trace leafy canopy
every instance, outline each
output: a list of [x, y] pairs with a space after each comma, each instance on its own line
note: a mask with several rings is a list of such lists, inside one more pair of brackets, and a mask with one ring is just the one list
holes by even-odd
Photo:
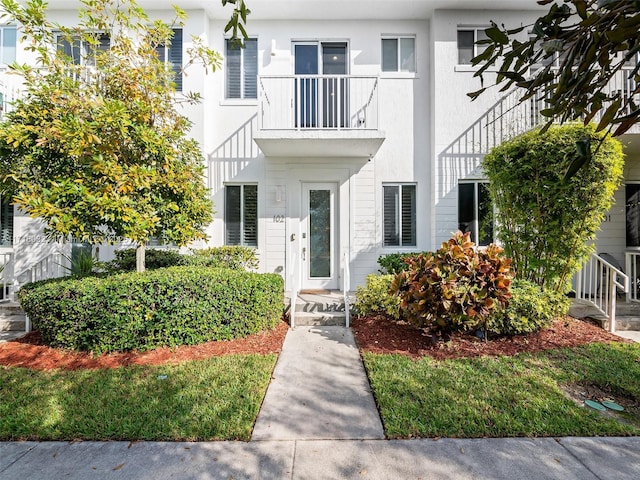
[[[198, 102], [198, 94], [176, 94], [173, 70], [157, 56], [172, 40], [172, 26], [180, 26], [186, 15], [178, 8], [173, 25], [151, 20], [133, 0], [83, 0], [77, 27], [70, 28], [48, 20], [45, 2], [41, 0], [29, 0], [23, 7], [13, 0], [2, 0], [1, 4], [11, 20], [19, 24], [23, 42], [37, 57], [37, 66], [13, 64], [9, 69], [24, 79], [23, 93], [0, 125], [0, 190], [31, 216], [44, 219], [47, 234], [54, 239], [76, 238], [93, 243], [127, 238], [144, 245], [152, 235], [181, 245], [205, 236], [204, 229], [212, 219], [212, 205], [203, 181], [203, 161], [198, 143], [189, 138], [190, 121], [178, 112], [178, 102]], [[215, 70], [222, 58], [194, 37], [186, 65], [198, 62]], [[60, 45], [65, 44], [72, 47], [73, 59]], [[104, 49], [106, 37], [110, 46]]]
[[[503, 92], [514, 85], [522, 89], [521, 102], [531, 99], [546, 98], [546, 106], [541, 113], [548, 121], [546, 128], [554, 121], [583, 120], [585, 124], [599, 117], [598, 131], [606, 128], [616, 136], [623, 134], [640, 121], [640, 109], [637, 102], [640, 91], [640, 80], [638, 56], [640, 49], [640, 0], [538, 0], [539, 5], [550, 5], [548, 12], [532, 24], [510, 29], [494, 24], [485, 31], [489, 39], [479, 41], [488, 48], [472, 60], [473, 65], [482, 65], [475, 75], [481, 77], [491, 68], [497, 65], [496, 85], [501, 85]], [[612, 88], [609, 83], [619, 74], [623, 74], [627, 81]], [[474, 99], [484, 91], [486, 87], [468, 94]], [[521, 33], [530, 34], [526, 41]], [[553, 59], [558, 59], [558, 68], [554, 64]], [[535, 74], [529, 74], [541, 66]]]

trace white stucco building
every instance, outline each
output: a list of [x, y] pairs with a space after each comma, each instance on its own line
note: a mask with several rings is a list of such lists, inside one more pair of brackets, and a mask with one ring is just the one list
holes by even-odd
[[[515, 131], [530, 129], [532, 116], [524, 105], [511, 116], [496, 120], [498, 110], [514, 98], [492, 89], [472, 103], [465, 94], [481, 86], [469, 61], [474, 53], [473, 43], [493, 21], [513, 27], [529, 24], [545, 10], [533, 0], [480, 1], [472, 0], [249, 0], [248, 40], [246, 49], [233, 48], [223, 31], [231, 10], [212, 0], [178, 1], [189, 16], [167, 58], [180, 63], [193, 35], [201, 36], [225, 57], [223, 70], [207, 74], [197, 65], [180, 80], [183, 91], [201, 92], [204, 102], [185, 111], [194, 124], [192, 135], [200, 142], [207, 168], [207, 180], [215, 206], [215, 220], [208, 229], [209, 245], [242, 244], [258, 249], [261, 271], [281, 273], [288, 289], [340, 289], [348, 265], [351, 291], [364, 282], [365, 276], [377, 270], [377, 258], [386, 253], [435, 249], [457, 228], [470, 229], [480, 244], [491, 239], [478, 232], [478, 219], [485, 205], [479, 161], [491, 146]], [[640, 248], [640, 219], [625, 206], [628, 197], [640, 194], [640, 142], [637, 132], [622, 139], [627, 143], [626, 186], [620, 189], [598, 239], [598, 250], [610, 253], [623, 265], [626, 251]], [[48, 255], [53, 247], [37, 240], [39, 224], [6, 206], [1, 210], [3, 251], [16, 254], [15, 274], [23, 273]], [[2, 62], [27, 55], [15, 40], [15, 26], [2, 26]], [[51, 16], [59, 22], [76, 20], [73, 1], [50, 0]], [[152, 17], [171, 19], [170, 1], [140, 1]], [[111, 248], [103, 247], [100, 255], [108, 256]]]

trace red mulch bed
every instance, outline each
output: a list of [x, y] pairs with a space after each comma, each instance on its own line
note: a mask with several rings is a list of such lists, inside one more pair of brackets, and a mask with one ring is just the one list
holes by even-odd
[[427, 331], [418, 329], [407, 323], [399, 323], [384, 315], [376, 315], [357, 318], [353, 321], [352, 326], [356, 341], [361, 350], [374, 353], [399, 354], [416, 359], [427, 356], [440, 360], [444, 359], [512, 355], [524, 352], [534, 352], [558, 348], [573, 347], [596, 342], [630, 342], [605, 331], [601, 328], [585, 320], [578, 320], [568, 316], [554, 321], [549, 327], [535, 333], [492, 339], [485, 341], [469, 334], [453, 334], [447, 338], [434, 337]]
[[56, 349], [43, 345], [37, 332], [33, 332], [17, 340], [0, 344], [0, 366], [22, 367], [43, 370], [60, 368], [69, 370], [80, 369], [97, 369], [114, 368], [132, 365], [156, 365], [202, 359], [231, 354], [267, 354], [280, 352], [289, 325], [282, 321], [271, 331], [262, 332], [245, 338], [226, 341], [215, 341], [197, 345], [172, 348], [161, 348], [146, 352], [133, 352], [105, 354], [96, 357], [90, 354]]
[[[590, 322], [567, 317], [555, 321], [547, 328], [535, 333], [495, 339], [484, 341], [468, 334], [454, 334], [444, 339], [432, 336], [428, 331], [416, 328], [406, 323], [397, 322], [384, 315], [359, 317], [353, 320], [352, 327], [357, 343], [361, 350], [376, 353], [392, 353], [404, 355], [416, 359], [427, 356], [440, 360], [454, 358], [512, 355], [524, 352], [533, 352], [557, 348], [572, 347], [595, 342], [629, 342], [607, 332]], [[114, 368], [132, 365], [156, 365], [202, 359], [229, 354], [264, 354], [280, 352], [289, 325], [283, 321], [273, 330], [230, 341], [209, 342], [204, 344], [171, 348], [161, 348], [153, 351], [116, 353], [97, 356], [91, 354], [56, 349], [43, 345], [36, 331], [20, 339], [0, 345], [0, 365], [45, 370], [59, 368], [71, 370], [80, 368], [89, 369]]]

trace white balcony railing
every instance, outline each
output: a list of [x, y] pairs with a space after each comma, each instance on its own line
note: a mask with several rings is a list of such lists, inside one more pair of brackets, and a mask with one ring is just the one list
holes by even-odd
[[258, 78], [259, 90], [259, 128], [263, 130], [314, 130], [328, 129], [339, 130], [343, 129], [376, 130], [378, 126], [378, 78], [369, 76], [333, 75], [312, 75], [306, 76], [290, 75], [288, 76], [262, 76]]

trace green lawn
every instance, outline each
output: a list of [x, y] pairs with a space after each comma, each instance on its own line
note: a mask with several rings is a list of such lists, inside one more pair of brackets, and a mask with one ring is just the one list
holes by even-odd
[[233, 355], [158, 367], [130, 367], [106, 370], [46, 371], [0, 367], [0, 440], [32, 439], [37, 440], [69, 440], [78, 439], [111, 440], [196, 440], [229, 439], [248, 440], [276, 360], [276, 355]]
[[[363, 354], [371, 385], [378, 403], [387, 436], [391, 438], [424, 437], [579, 436], [640, 434], [640, 345], [619, 344], [594, 344], [578, 348], [509, 357], [437, 361], [427, 358], [416, 361], [396, 355]], [[584, 390], [580, 385], [594, 385], [619, 400], [627, 403], [628, 411], [620, 415], [602, 415], [567, 398], [560, 387], [578, 384], [577, 391]]]

